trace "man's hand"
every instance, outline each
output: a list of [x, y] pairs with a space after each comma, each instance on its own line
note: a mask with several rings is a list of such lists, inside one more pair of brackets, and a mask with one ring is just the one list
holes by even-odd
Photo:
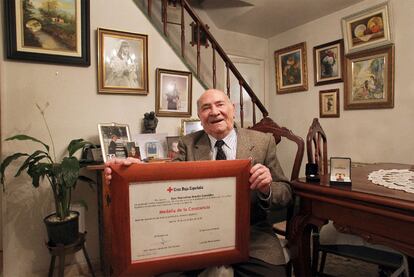
[[257, 189], [258, 190], [267, 196], [270, 192], [270, 186], [272, 182], [272, 177], [269, 169], [265, 166], [259, 163], [253, 166], [250, 171], [251, 175], [249, 179], [250, 185], [251, 183], [250, 188], [253, 190]]
[[112, 178], [112, 171], [110, 167], [110, 165], [117, 164], [121, 164], [125, 166], [128, 166], [132, 164], [137, 164], [143, 162], [140, 160], [135, 158], [129, 157], [125, 159], [117, 158], [115, 158], [110, 160], [105, 163], [104, 176], [107, 183], [109, 185]]

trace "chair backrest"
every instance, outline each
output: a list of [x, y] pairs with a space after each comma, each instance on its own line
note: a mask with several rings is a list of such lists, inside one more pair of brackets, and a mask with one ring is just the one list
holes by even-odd
[[307, 135], [306, 144], [307, 153], [308, 159], [308, 163], [318, 164], [318, 174], [323, 175], [328, 174], [328, 167], [327, 144], [327, 139], [325, 134], [317, 118], [314, 118]]
[[264, 117], [261, 121], [250, 128], [251, 129], [267, 133], [272, 133], [275, 138], [276, 144], [277, 144], [281, 141], [282, 137], [287, 139], [296, 143], [297, 149], [293, 166], [290, 178], [292, 180], [298, 179], [304, 153], [304, 142], [302, 138], [296, 135], [290, 130], [284, 127], [281, 127], [268, 117]]

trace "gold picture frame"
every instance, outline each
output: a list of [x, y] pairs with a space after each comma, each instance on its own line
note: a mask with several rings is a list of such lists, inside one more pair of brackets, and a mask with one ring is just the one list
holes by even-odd
[[190, 117], [192, 112], [192, 73], [190, 72], [158, 68], [156, 70], [156, 115], [162, 117]]
[[182, 119], [181, 122], [181, 135], [184, 136], [203, 129], [203, 128], [199, 119]]
[[320, 114], [320, 118], [327, 118], [338, 117], [340, 116], [339, 101], [339, 89], [331, 89], [329, 90], [321, 90], [319, 93], [319, 102]]
[[346, 78], [344, 85], [344, 110], [361, 109], [369, 109], [390, 108], [394, 108], [394, 45], [388, 45], [347, 55], [345, 64]]
[[389, 6], [388, 1], [379, 5], [370, 8], [349, 16], [342, 18], [342, 30], [345, 43], [345, 49], [346, 53], [350, 53], [370, 48], [374, 48], [383, 45], [392, 43], [391, 30], [389, 15]]
[[275, 70], [276, 80], [277, 94], [291, 93], [293, 92], [306, 91], [308, 90], [307, 61], [306, 46], [306, 42], [302, 42], [276, 51], [274, 52], [275, 62]]
[[148, 42], [147, 35], [99, 28], [98, 31], [98, 89], [99, 93], [131, 94], [148, 95]]

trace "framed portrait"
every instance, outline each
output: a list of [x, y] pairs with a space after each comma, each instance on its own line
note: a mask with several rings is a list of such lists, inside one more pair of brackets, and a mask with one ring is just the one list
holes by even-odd
[[156, 71], [156, 116], [175, 117], [191, 117], [192, 90], [192, 73], [190, 72], [181, 71], [157, 68]]
[[342, 30], [345, 43], [345, 47], [346, 53], [349, 53], [369, 48], [377, 47], [382, 45], [392, 43], [389, 15], [389, 6], [387, 2], [381, 4], [355, 14], [342, 18]]
[[[192, 46], [197, 45], [198, 41], [198, 28], [196, 23], [194, 22], [193, 22], [190, 24], [191, 28], [191, 38], [190, 45]], [[200, 31], [199, 29], [200, 35], [200, 45], [206, 47], [204, 48], [208, 48], [209, 44], [208, 42], [207, 35], [203, 28], [200, 27]], [[209, 29], [209, 27], [206, 23], [205, 28], [208, 29]]]
[[124, 124], [110, 123], [101, 123], [103, 124], [98, 124], [98, 128], [101, 146], [102, 152], [103, 161], [105, 162], [111, 159], [116, 158], [126, 158], [128, 155], [128, 143], [131, 141], [129, 129], [128, 125]]
[[98, 92], [103, 93], [130, 94], [144, 95], [148, 94], [148, 42], [147, 35], [132, 33], [128, 32], [111, 30], [100, 28], [98, 30]]
[[274, 52], [275, 58], [275, 65], [276, 81], [277, 93], [281, 94], [301, 91], [305, 91], [308, 89], [307, 72], [307, 64], [306, 45], [306, 41], [298, 44], [294, 45], [278, 50]]
[[166, 138], [167, 142], [167, 157], [171, 159], [174, 159], [179, 153], [178, 145], [180, 137], [181, 136], [169, 136]]
[[348, 110], [355, 109], [367, 109], [390, 108], [394, 108], [394, 45], [389, 45], [350, 54], [346, 56], [345, 68], [346, 74], [346, 80], [344, 86], [344, 109]]
[[314, 68], [314, 74], [315, 86], [323, 85], [332, 83], [343, 82], [343, 73], [344, 53], [343, 40], [341, 39], [320, 45], [313, 48]]
[[17, 0], [4, 1], [5, 5], [6, 29], [6, 37], [7, 59], [26, 60], [60, 64], [68, 64], [86, 66], [90, 66], [90, 19], [89, 0], [57, 0], [53, 1], [43, 0], [22, 1]]
[[144, 133], [140, 134], [134, 134], [130, 139], [135, 142], [135, 145], [139, 148], [140, 152], [140, 159], [146, 161], [152, 160], [157, 159], [155, 160], [165, 159], [167, 156], [167, 143], [166, 138], [168, 134], [166, 133]]
[[335, 117], [339, 117], [340, 113], [339, 106], [339, 89], [331, 89], [329, 90], [323, 90], [319, 92], [319, 99], [320, 117], [323, 118]]
[[181, 134], [182, 136], [193, 133], [197, 131], [202, 130], [203, 128], [199, 119], [182, 119], [181, 122]]
[[126, 146], [127, 150], [127, 156], [130, 157], [134, 158], [141, 159], [140, 154], [140, 149], [135, 144], [135, 142], [131, 141], [133, 142], [127, 142]]

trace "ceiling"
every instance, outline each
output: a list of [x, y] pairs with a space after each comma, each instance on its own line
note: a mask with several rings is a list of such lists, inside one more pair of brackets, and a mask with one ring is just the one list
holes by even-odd
[[204, 10], [218, 28], [252, 35], [265, 38], [269, 38], [295, 27], [355, 4], [364, 0], [191, 0], [190, 2], [193, 7]]

